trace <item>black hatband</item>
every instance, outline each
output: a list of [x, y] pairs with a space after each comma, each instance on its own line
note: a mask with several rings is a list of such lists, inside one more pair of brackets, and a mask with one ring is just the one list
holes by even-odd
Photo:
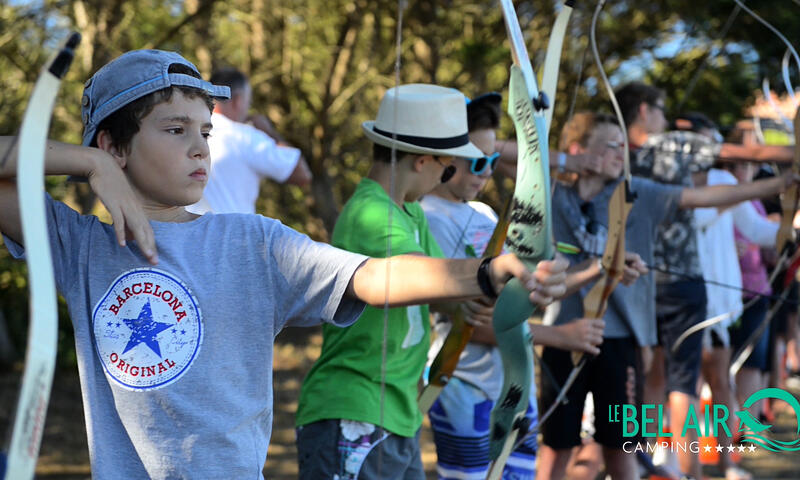
[[373, 126], [373, 131], [387, 138], [393, 138], [399, 141], [421, 147], [441, 149], [455, 148], [469, 144], [469, 138], [467, 133], [458, 136], [443, 138], [437, 138], [425, 137], [397, 134], [385, 131]]

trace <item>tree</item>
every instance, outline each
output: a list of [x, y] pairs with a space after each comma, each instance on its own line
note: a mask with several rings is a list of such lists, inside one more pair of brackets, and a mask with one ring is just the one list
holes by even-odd
[[[75, 64], [65, 80], [53, 120], [51, 138], [76, 143], [81, 140], [80, 99], [84, 81], [100, 66], [129, 49], [157, 48], [181, 51], [206, 77], [218, 66], [234, 65], [249, 75], [253, 86], [254, 108], [268, 115], [283, 135], [302, 150], [315, 176], [311, 191], [265, 182], [257, 209], [317, 239], [326, 240], [340, 208], [370, 166], [371, 145], [361, 132], [361, 122], [374, 118], [382, 94], [395, 83], [397, 1], [382, 0], [150, 0], [134, 2], [119, 0], [48, 0], [34, 4], [0, 4], [0, 84], [0, 134], [15, 134], [39, 66], [69, 29], [78, 29], [84, 36]], [[729, 0], [713, 0], [708, 2], [627, 0], [607, 4], [598, 26], [598, 46], [613, 83], [642, 78], [668, 91], [667, 108], [674, 108], [707, 51], [712, 47], [720, 51], [710, 59], [684, 109], [700, 109], [727, 124], [739, 117], [765, 74], [774, 85], [780, 85], [780, 62], [785, 48], [775, 36], [742, 12], [724, 37], [714, 41], [734, 6]], [[470, 97], [491, 90], [506, 92], [510, 57], [502, 16], [496, 2], [472, 0], [409, 0], [403, 14], [400, 83], [433, 82], [460, 89]], [[578, 2], [564, 46], [551, 140], [554, 145], [573, 101], [578, 109], [610, 109], [605, 93], [598, 88], [597, 71], [587, 50], [589, 26], [595, 4]], [[0, 250], [0, 308], [5, 312], [15, 342], [24, 337], [24, 267]], [[550, 29], [560, 2], [549, 0], [515, 2], [534, 65], [542, 64]], [[753, 0], [747, 3], [796, 42], [800, 16], [796, 2]], [[50, 192], [79, 210], [107, 217], [85, 185], [67, 184], [61, 179], [50, 179]], [[485, 196], [497, 205], [510, 184], [498, 180]], [[502, 135], [513, 136], [511, 122], [504, 120]]]

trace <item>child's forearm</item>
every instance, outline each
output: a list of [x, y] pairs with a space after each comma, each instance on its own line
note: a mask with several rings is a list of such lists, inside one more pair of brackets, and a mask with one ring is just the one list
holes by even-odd
[[694, 188], [685, 188], [681, 194], [680, 203], [680, 208], [714, 207], [734, 204], [744, 201], [769, 196], [779, 193], [791, 180], [783, 177], [774, 177], [772, 178], [758, 180], [754, 182], [736, 185], [717, 185]]
[[387, 273], [388, 275], [388, 302], [390, 307], [467, 299], [481, 296], [481, 291], [475, 274], [482, 259], [474, 259], [454, 261], [415, 255], [403, 255], [386, 259], [370, 259], [360, 268], [354, 277], [353, 290], [356, 296], [372, 306], [382, 306], [386, 300]]
[[567, 290], [565, 296], [569, 296], [580, 290], [584, 286], [593, 281], [598, 279], [603, 272], [600, 266], [598, 257], [591, 257], [569, 268], [566, 283]]
[[[87, 176], [94, 171], [105, 153], [98, 149], [48, 140], [45, 152], [45, 174], [50, 175], [64, 175]], [[11, 178], [16, 177], [18, 146], [14, 136], [2, 136], [0, 140], [0, 159], [4, 162], [0, 167], [0, 178]]]

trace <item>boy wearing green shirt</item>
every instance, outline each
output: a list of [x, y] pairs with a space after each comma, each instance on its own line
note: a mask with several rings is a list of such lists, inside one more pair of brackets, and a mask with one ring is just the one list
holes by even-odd
[[[429, 308], [424, 305], [389, 309], [386, 324], [383, 309], [367, 307], [359, 321], [347, 328], [323, 328], [322, 354], [309, 373], [302, 386], [297, 415], [297, 435], [300, 479], [339, 478], [424, 479], [418, 440], [422, 417], [417, 405], [418, 384], [425, 365], [430, 335]], [[332, 244], [349, 251], [380, 257], [403, 254], [443, 257], [442, 253], [431, 234], [424, 213], [417, 200], [437, 185], [448, 180], [454, 174], [453, 157], [478, 157], [483, 153], [468, 140], [465, 97], [456, 90], [432, 85], [412, 84], [390, 89], [382, 100], [376, 121], [363, 123], [365, 133], [374, 143], [374, 163], [368, 177], [363, 179], [341, 213], [333, 232]], [[391, 168], [392, 146], [396, 149], [396, 168]]]
[[[297, 416], [300, 478], [357, 478], [360, 471], [363, 478], [384, 478], [392, 472], [407, 471], [400, 478], [424, 478], [417, 439], [422, 417], [416, 403], [417, 385], [424, 367], [430, 342], [429, 306], [423, 305], [389, 309], [386, 336], [385, 377], [382, 381], [383, 313], [382, 308], [367, 308], [353, 328], [323, 329], [323, 344], [321, 356], [310, 371], [302, 387]], [[431, 85], [404, 85], [386, 92], [376, 122], [364, 122], [365, 133], [374, 143], [374, 164], [368, 177], [363, 179], [343, 209], [333, 231], [332, 244], [345, 250], [384, 257], [403, 253], [439, 257], [443, 255], [428, 229], [427, 221], [417, 199], [453, 175], [453, 156], [477, 156], [480, 152], [467, 139], [465, 97], [455, 90]], [[384, 449], [405, 448], [404, 455], [383, 454], [380, 462], [365, 462], [367, 455], [379, 442]], [[392, 135], [396, 131], [396, 158], [394, 198], [389, 195], [391, 180]], [[425, 137], [435, 123], [442, 125], [438, 137]], [[449, 137], [451, 148], [433, 148], [425, 145], [440, 144]], [[430, 123], [427, 133], [418, 122], [426, 117]], [[431, 122], [429, 115], [440, 116], [440, 122]]]

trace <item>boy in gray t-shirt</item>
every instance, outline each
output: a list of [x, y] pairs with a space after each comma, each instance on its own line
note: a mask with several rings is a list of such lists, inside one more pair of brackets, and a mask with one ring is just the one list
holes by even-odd
[[[57, 287], [66, 298], [74, 327], [94, 478], [259, 478], [265, 460], [272, 424], [272, 348], [274, 336], [286, 325], [312, 325], [325, 321], [344, 326], [355, 321], [366, 303], [383, 306], [386, 281], [395, 286], [385, 297], [389, 305], [472, 298], [482, 295], [476, 275], [480, 260], [450, 261], [410, 256], [374, 260], [317, 243], [271, 219], [255, 215], [193, 215], [183, 208], [200, 199], [209, 169], [208, 137], [213, 99], [228, 96], [228, 89], [204, 82], [194, 66], [176, 53], [151, 50], [128, 52], [100, 69], [86, 84], [82, 104], [84, 126], [83, 147], [50, 142], [46, 160], [46, 173], [85, 176], [110, 213], [115, 225], [102, 224], [96, 217], [82, 215], [47, 196], [47, 216]], [[532, 302], [564, 292], [563, 262], [549, 267], [550, 275], [530, 275], [516, 257], [508, 255], [493, 259], [483, 280], [499, 288], [514, 274], [533, 291]], [[10, 252], [18, 258], [24, 254], [14, 175], [17, 156], [12, 154], [0, 170], [0, 227]], [[13, 151], [13, 138], [1, 138], [0, 151]], [[126, 230], [134, 242], [126, 243]]]

